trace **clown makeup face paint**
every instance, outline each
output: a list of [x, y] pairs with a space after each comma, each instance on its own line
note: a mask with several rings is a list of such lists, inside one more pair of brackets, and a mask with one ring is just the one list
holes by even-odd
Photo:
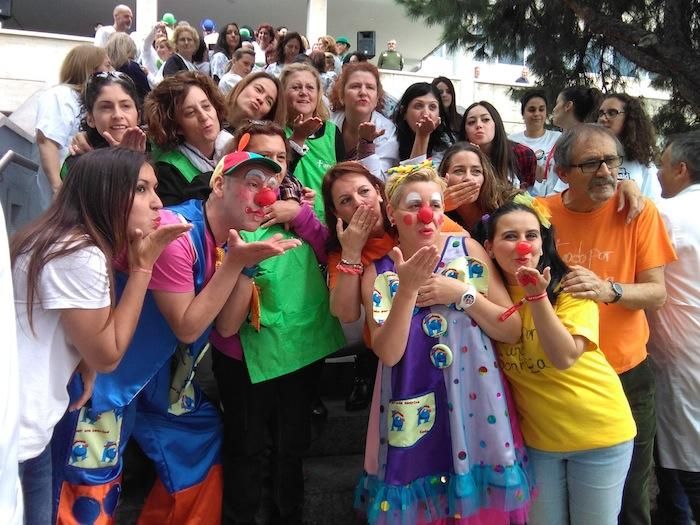
[[521, 266], [536, 268], [539, 262], [542, 251], [542, 240], [540, 230], [540, 224], [535, 214], [522, 210], [516, 210], [501, 216], [497, 221], [493, 241], [485, 241], [485, 248], [494, 258], [505, 274], [507, 282], [512, 285], [518, 284], [515, 274]]
[[422, 244], [434, 242], [437, 237], [444, 219], [443, 197], [439, 186], [433, 182], [422, 181], [407, 184], [399, 201], [398, 208], [394, 209], [389, 205], [388, 212], [395, 219], [400, 238], [407, 240], [408, 237], [414, 238]]
[[235, 224], [234, 228], [250, 231], [256, 230], [263, 221], [265, 215], [263, 208], [276, 200], [276, 189], [278, 185], [277, 177], [270, 169], [264, 166], [253, 166], [244, 173], [225, 177], [225, 182], [228, 186], [225, 192], [226, 207], [232, 215], [231, 224]]

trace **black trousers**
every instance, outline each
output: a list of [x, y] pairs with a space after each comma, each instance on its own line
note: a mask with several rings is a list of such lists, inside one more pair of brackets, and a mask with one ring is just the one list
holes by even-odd
[[270, 475], [272, 483], [272, 496], [279, 515], [279, 523], [301, 524], [304, 489], [302, 458], [310, 444], [311, 424], [311, 405], [318, 374], [316, 369], [322, 365], [322, 360], [289, 374], [257, 384], [251, 384], [245, 362], [232, 359], [215, 350], [213, 357], [213, 370], [217, 381], [223, 408], [224, 434], [223, 452], [224, 488], [224, 524], [253, 523], [259, 508], [268, 466], [267, 455], [271, 446]]

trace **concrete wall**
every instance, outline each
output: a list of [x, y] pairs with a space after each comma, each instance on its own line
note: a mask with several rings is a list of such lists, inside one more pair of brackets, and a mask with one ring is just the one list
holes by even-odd
[[59, 71], [63, 60], [68, 51], [76, 45], [84, 43], [92, 43], [92, 39], [88, 38], [46, 33], [0, 29], [0, 112], [9, 113], [14, 111], [35, 92], [41, 89], [58, 83]]

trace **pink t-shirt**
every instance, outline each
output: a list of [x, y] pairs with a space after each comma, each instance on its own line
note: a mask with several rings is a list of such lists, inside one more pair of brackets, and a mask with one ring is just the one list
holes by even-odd
[[[192, 270], [196, 257], [196, 253], [189, 236], [182, 236], [169, 244], [164, 250], [154, 265], [149, 289], [168, 292], [187, 293], [195, 290], [194, 277]], [[214, 328], [211, 333], [210, 340], [215, 347], [229, 357], [240, 360], [242, 359], [242, 348], [238, 334], [228, 338], [222, 337]], [[215, 270], [216, 248], [214, 240], [208, 228], [205, 235], [205, 252], [206, 256], [205, 275], [205, 283], [209, 282]], [[180, 220], [173, 212], [163, 209], [160, 213], [161, 225], [178, 223]]]

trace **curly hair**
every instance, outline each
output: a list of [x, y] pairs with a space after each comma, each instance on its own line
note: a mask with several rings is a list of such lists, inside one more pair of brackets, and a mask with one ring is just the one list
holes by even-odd
[[648, 165], [654, 162], [658, 153], [656, 145], [656, 135], [654, 127], [639, 98], [630, 96], [624, 93], [614, 93], [604, 96], [603, 101], [614, 97], [624, 104], [624, 123], [622, 131], [618, 138], [624, 147], [626, 159], [639, 162], [644, 165]]
[[336, 42], [334, 38], [330, 35], [321, 36], [318, 40], [320, 45], [320, 51], [324, 52], [328, 52], [334, 55], [338, 54], [337, 53], [335, 47]]
[[372, 64], [368, 62], [358, 62], [356, 63], [351, 63], [343, 67], [342, 71], [335, 83], [330, 96], [331, 107], [332, 111], [344, 111], [345, 107], [343, 101], [343, 97], [345, 86], [353, 74], [359, 72], [367, 72], [374, 76], [377, 86], [377, 104], [374, 110], [380, 112], [384, 109], [384, 91], [382, 86], [378, 69]]
[[183, 102], [192, 87], [198, 87], [204, 92], [216, 111], [220, 126], [222, 125], [225, 112], [224, 102], [220, 91], [211, 78], [199, 72], [181, 71], [174, 75], [163, 79], [146, 97], [143, 110], [144, 120], [148, 128], [148, 135], [150, 140], [163, 150], [172, 150], [185, 141], [180, 131], [175, 117], [180, 111]]

